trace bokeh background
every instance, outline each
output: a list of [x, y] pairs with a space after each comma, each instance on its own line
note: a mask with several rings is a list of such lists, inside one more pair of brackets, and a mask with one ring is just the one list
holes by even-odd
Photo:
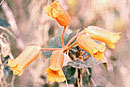
[[[56, 21], [52, 19], [45, 14], [45, 7], [50, 4], [56, 0], [5, 0], [0, 7], [0, 58], [1, 56], [0, 65], [0, 87], [59, 87], [65, 87], [65, 83], [59, 83], [44, 85], [47, 83], [45, 79], [46, 75], [44, 71], [45, 68], [48, 67], [48, 59], [42, 54], [32, 63], [25, 69], [23, 75], [19, 77], [17, 76], [12, 75], [11, 71], [7, 65], [7, 61], [9, 57], [13, 57], [15, 58], [26, 46], [31, 45], [39, 45], [45, 48], [48, 44], [49, 39], [55, 36], [62, 27], [58, 25]], [[92, 68], [92, 76], [95, 82], [95, 84], [101, 87], [130, 87], [130, 74], [129, 76], [130, 70], [130, 0], [58, 0], [63, 7], [65, 9], [68, 11], [71, 17], [71, 22], [69, 26], [67, 27], [68, 29], [68, 33], [78, 29], [82, 30], [88, 26], [92, 25], [100, 27], [113, 32], [121, 32], [121, 37], [119, 41], [116, 45], [116, 46], [115, 50], [107, 49], [105, 53], [105, 55], [108, 61], [108, 66], [106, 69], [102, 64], [98, 65], [94, 65]], [[74, 85], [70, 83], [69, 87], [74, 87]]]

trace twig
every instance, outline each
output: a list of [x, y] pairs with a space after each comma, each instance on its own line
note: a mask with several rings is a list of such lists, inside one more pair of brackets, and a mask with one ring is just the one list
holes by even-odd
[[87, 67], [86, 71], [87, 69], [87, 74], [90, 75], [91, 75]]
[[68, 46], [80, 35], [84, 34], [86, 32], [82, 31], [78, 33], [73, 37], [72, 37], [66, 45], [67, 46]]
[[62, 49], [63, 48], [41, 48], [40, 51], [54, 51]]
[[80, 87], [83, 87], [82, 75], [82, 69], [80, 69]]
[[64, 49], [64, 51], [67, 51], [68, 50], [77, 44], [77, 42], [74, 42], [73, 44]]
[[93, 83], [94, 87], [98, 87], [97, 86], [95, 82], [92, 78], [93, 77], [90, 78], [92, 83]]
[[13, 14], [11, 10], [8, 6], [5, 0], [2, 5], [1, 4], [2, 9], [5, 14], [10, 25], [13, 31], [16, 35], [17, 36], [19, 36], [19, 33], [17, 25]]
[[63, 39], [66, 28], [66, 26], [65, 26], [62, 32], [61, 39], [61, 43], [62, 47], [64, 47], [64, 43]]
[[71, 60], [75, 60], [76, 59], [70, 51], [69, 50], [69, 54], [68, 54], [71, 59]]
[[11, 36], [15, 39], [16, 39], [16, 36], [10, 31], [8, 29], [1, 26], [0, 25], [0, 29], [5, 31]]
[[13, 75], [12, 78], [10, 85], [11, 87], [15, 87], [14, 86], [15, 75]]
[[10, 59], [14, 60], [14, 57], [11, 52], [9, 53]]
[[78, 69], [78, 73], [77, 82], [78, 87], [83, 87], [82, 76], [82, 69]]
[[4, 87], [8, 84], [4, 84], [6, 83], [6, 78], [4, 76], [4, 66], [2, 62], [2, 57], [0, 55], [0, 76], [1, 74], [0, 81], [1, 79], [0, 87]]
[[21, 38], [20, 37], [20, 33], [17, 26], [14, 16], [11, 10], [8, 6], [6, 2], [7, 1], [4, 1], [1, 6], [3, 11], [4, 12], [6, 17], [7, 17], [8, 22], [10, 25], [12, 30], [16, 36], [17, 40], [16, 38], [17, 43], [17, 47], [20, 49], [23, 49], [24, 48], [24, 44]]
[[2, 0], [0, 3], [0, 5], [2, 5], [4, 1], [5, 0]]
[[66, 78], [66, 87], [70, 87], [68, 85], [68, 83]]
[[[97, 86], [95, 82], [92, 77], [90, 79], [92, 83], [94, 86], [94, 87], [98, 87]], [[86, 71], [87, 69], [87, 75], [90, 76], [91, 75], [87, 67]], [[89, 83], [89, 85], [90, 85], [90, 84]]]

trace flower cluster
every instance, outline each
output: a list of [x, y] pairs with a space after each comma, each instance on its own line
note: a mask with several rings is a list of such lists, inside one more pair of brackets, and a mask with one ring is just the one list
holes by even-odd
[[[53, 51], [51, 55], [50, 61], [49, 63], [49, 67], [43, 71], [46, 71], [47, 73], [47, 81], [52, 82], [62, 82], [66, 80], [65, 76], [62, 69], [64, 61], [64, 53], [68, 50], [72, 48], [73, 46], [77, 45], [82, 49], [87, 52], [93, 57], [99, 61], [101, 61], [104, 57], [104, 53], [106, 49], [105, 42], [108, 46], [108, 47], [113, 49], [115, 48], [115, 44], [120, 38], [120, 33], [113, 33], [104, 29], [94, 26], [90, 26], [86, 28], [82, 31], [78, 33], [65, 45], [63, 40], [64, 34], [66, 28], [69, 24], [71, 19], [69, 15], [62, 7], [59, 3], [58, 1], [54, 1], [52, 4], [46, 7], [46, 11], [47, 15], [57, 20], [57, 21], [60, 25], [64, 27], [63, 31], [62, 32], [61, 40], [62, 48], [41, 48], [38, 46], [30, 46], [26, 47], [23, 51], [17, 58], [13, 60], [9, 59], [8, 64], [11, 68], [14, 74], [20, 76], [22, 73], [25, 67], [26, 67], [38, 57], [40, 53], [40, 51]], [[76, 39], [76, 40], [72, 45], [71, 43]], [[96, 40], [98, 41], [95, 41]]]

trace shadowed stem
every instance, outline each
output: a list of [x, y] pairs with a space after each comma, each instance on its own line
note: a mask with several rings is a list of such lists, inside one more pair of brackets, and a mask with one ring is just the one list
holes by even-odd
[[66, 26], [64, 26], [64, 28], [62, 32], [61, 39], [61, 43], [63, 49], [64, 45], [65, 47], [63, 39], [66, 28]]
[[66, 45], [67, 46], [68, 46], [80, 35], [85, 34], [85, 32], [83, 31], [80, 32], [75, 35], [75, 36], [70, 39]]
[[77, 82], [78, 87], [83, 87], [82, 76], [82, 69], [78, 69], [78, 73]]
[[63, 48], [41, 48], [40, 51], [54, 51], [62, 49]]

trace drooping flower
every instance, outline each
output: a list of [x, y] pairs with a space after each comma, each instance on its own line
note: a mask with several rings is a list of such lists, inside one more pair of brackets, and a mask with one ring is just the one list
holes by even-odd
[[89, 35], [83, 34], [85, 35], [80, 35], [76, 40], [77, 43], [79, 47], [89, 53], [90, 53], [91, 56], [100, 61], [101, 60], [104, 58], [104, 52], [106, 48], [105, 45], [105, 43], [99, 44], [97, 43], [88, 36]]
[[58, 23], [62, 26], [68, 26], [70, 22], [71, 18], [67, 11], [65, 11], [59, 3], [58, 1], [54, 1], [52, 4], [46, 7], [46, 14], [51, 17], [57, 20]]
[[52, 69], [49, 68], [44, 70], [47, 72], [47, 81], [52, 82], [50, 83], [59, 82], [63, 82], [67, 79], [65, 77], [62, 69], [57, 71], [52, 70]]
[[90, 26], [86, 28], [85, 27], [85, 31], [89, 36], [89, 37], [96, 40], [105, 42], [108, 46], [110, 48], [114, 49], [115, 48], [115, 44], [120, 38], [120, 33], [113, 33], [104, 29], [94, 26]]
[[20, 76], [22, 75], [24, 69], [37, 58], [38, 58], [38, 57], [40, 53], [40, 48], [41, 50], [40, 46], [27, 46], [16, 59], [13, 60], [11, 59], [8, 60], [8, 66], [10, 66], [12, 71], [13, 71], [13, 74]]
[[64, 60], [64, 54], [63, 50], [56, 50], [58, 51], [53, 51], [50, 59], [50, 63], [49, 68], [45, 69], [45, 70], [47, 73], [47, 81], [52, 82], [50, 83], [57, 82], [62, 82], [66, 80], [66, 79], [63, 72], [62, 68]]

